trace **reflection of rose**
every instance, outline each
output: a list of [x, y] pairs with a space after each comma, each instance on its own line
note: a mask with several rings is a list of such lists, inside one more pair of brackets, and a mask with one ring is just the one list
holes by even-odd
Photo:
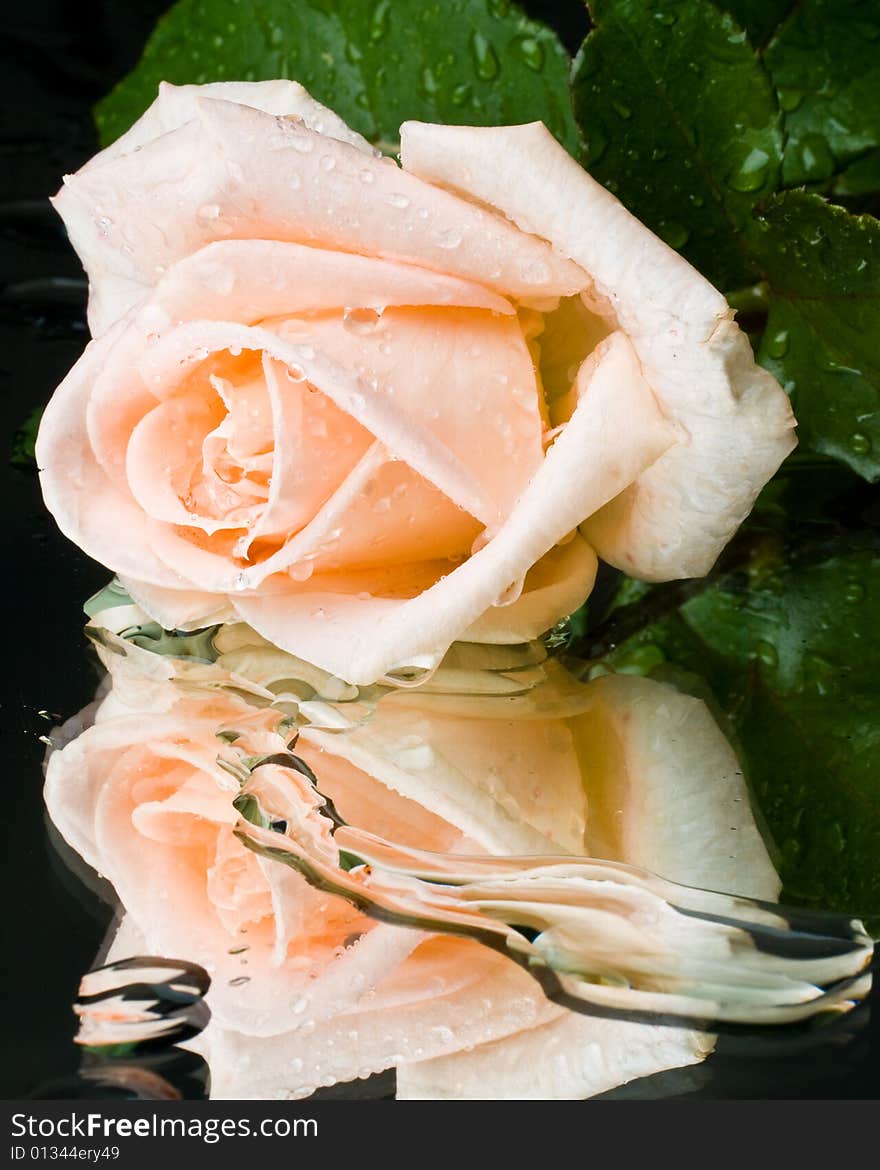
[[[212, 1022], [203, 1040], [217, 1097], [284, 1097], [397, 1065], [400, 1096], [583, 1097], [652, 1071], [697, 1061], [706, 1051], [705, 1040], [685, 1031], [589, 1019], [550, 1005], [525, 971], [472, 941], [424, 934], [366, 919], [346, 903], [310, 889], [297, 873], [249, 852], [233, 835], [236, 780], [216, 765], [218, 724], [244, 732], [241, 744], [249, 754], [277, 749], [278, 737], [254, 725], [266, 717], [233, 698], [203, 692], [177, 700], [164, 714], [123, 713], [118, 700], [106, 705], [94, 726], [49, 759], [46, 796], [52, 818], [70, 844], [113, 882], [129, 915], [117, 949], [195, 959], [212, 971]], [[400, 842], [448, 851], [596, 853], [621, 858], [695, 885], [773, 898], [779, 886], [755, 826], [733, 754], [701, 703], [648, 680], [617, 676], [580, 685], [551, 663], [544, 681], [521, 696], [478, 697], [400, 692], [385, 695], [372, 721], [343, 734], [304, 728], [297, 748], [346, 820]]]
[[46, 500], [66, 534], [121, 575], [133, 596], [165, 627], [183, 627], [236, 613], [272, 641], [352, 682], [369, 682], [402, 665], [433, 662], [456, 637], [508, 643], [534, 637], [577, 606], [591, 589], [597, 552], [636, 575], [658, 578], [704, 573], [792, 443], [788, 403], [771, 376], [758, 368], [722, 297], [586, 175], [540, 126], [479, 130], [409, 124], [402, 129], [404, 170], [382, 158], [292, 82], [164, 89], [131, 132], [69, 179], [57, 203], [90, 276], [93, 342], [52, 401], [37, 446]]

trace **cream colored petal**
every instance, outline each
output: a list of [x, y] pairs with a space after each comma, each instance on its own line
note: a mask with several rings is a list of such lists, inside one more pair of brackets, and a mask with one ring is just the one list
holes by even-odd
[[166, 82], [160, 83], [157, 97], [131, 128], [86, 164], [89, 169], [94, 169], [138, 149], [196, 117], [197, 101], [207, 99], [221, 100], [251, 107], [272, 115], [300, 118], [308, 128], [320, 134], [351, 144], [367, 154], [374, 154], [373, 149], [365, 139], [354, 131], [335, 113], [318, 103], [298, 82], [281, 79], [261, 82], [218, 82], [201, 85], [176, 85]]
[[542, 124], [487, 128], [436, 126], [409, 121], [401, 129], [401, 156], [405, 169], [500, 209], [524, 230], [549, 240], [558, 254], [577, 261], [591, 276], [590, 302], [630, 336], [645, 375], [666, 415], [679, 426], [679, 441], [629, 487], [583, 526], [584, 533], [599, 555], [634, 576], [656, 580], [704, 574], [750, 509], [758, 492], [795, 444], [791, 408], [775, 379], [756, 365], [747, 337], [737, 327], [725, 299], [684, 260], [629, 214], [616, 198], [593, 180], [556, 142]]

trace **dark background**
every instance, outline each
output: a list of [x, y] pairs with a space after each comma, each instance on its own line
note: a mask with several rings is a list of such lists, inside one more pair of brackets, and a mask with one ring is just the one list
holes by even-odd
[[[92, 698], [98, 676], [82, 635], [82, 602], [107, 581], [108, 574], [61, 537], [42, 505], [35, 473], [8, 462], [14, 434], [32, 410], [43, 404], [77, 358], [87, 338], [84, 320], [85, 288], [79, 264], [46, 198], [59, 188], [62, 174], [76, 170], [97, 148], [90, 107], [134, 65], [157, 17], [170, 5], [160, 0], [121, 3], [32, 0], [9, 7], [0, 27], [0, 374], [3, 435], [0, 456], [7, 548], [3, 578], [2, 750], [5, 769], [3, 816], [4, 1058], [0, 1067], [0, 1098], [63, 1092], [72, 1096], [80, 1057], [71, 1040], [75, 1024], [71, 1009], [80, 975], [91, 966], [113, 910], [67, 871], [50, 843], [41, 798], [43, 744], [39, 740], [58, 718], [72, 715]], [[822, 1043], [724, 1041], [704, 1066], [647, 1079], [612, 1094], [621, 1097], [880, 1097], [880, 996], [875, 994], [874, 1022], [865, 1013]], [[526, 2], [529, 13], [554, 25], [569, 49], [575, 51], [588, 25], [582, 0]], [[377, 1096], [388, 1091], [387, 1077], [377, 1088]]]

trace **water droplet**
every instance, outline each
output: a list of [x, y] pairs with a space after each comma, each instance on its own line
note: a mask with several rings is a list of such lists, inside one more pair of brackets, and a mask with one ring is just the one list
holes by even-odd
[[423, 771], [432, 766], [435, 761], [435, 753], [430, 744], [415, 736], [406, 736], [400, 742], [400, 746], [394, 751], [393, 756], [396, 763], [406, 770]]
[[101, 216], [95, 220], [95, 225], [97, 229], [98, 233], [101, 238], [107, 238], [113, 222], [106, 216]]
[[794, 112], [801, 105], [804, 95], [802, 91], [780, 88], [778, 91], [778, 99], [780, 108], [783, 112], [788, 113]]
[[375, 176], [371, 170], [364, 168], [359, 173], [359, 178], [362, 183], [366, 184], [370, 184], [374, 182]]
[[308, 154], [314, 149], [314, 140], [309, 132], [302, 132], [291, 135], [290, 140], [293, 146], [299, 153]]
[[753, 148], [730, 174], [727, 181], [730, 187], [736, 191], [746, 193], [755, 191], [761, 188], [765, 180], [769, 161], [769, 157], [767, 153], [759, 148]]
[[677, 250], [682, 248], [687, 242], [690, 237], [689, 230], [683, 225], [675, 221], [665, 221], [658, 225], [658, 233], [663, 240], [671, 247]]
[[310, 361], [314, 359], [316, 355], [314, 347], [306, 344], [301, 344], [296, 346], [296, 351], [303, 360]]
[[305, 379], [305, 374], [301, 367], [288, 365], [285, 371], [287, 379], [291, 382], [296, 383], [302, 383]]
[[858, 582], [850, 582], [846, 587], [844, 591], [844, 597], [847, 602], [853, 604], [857, 604], [863, 600], [866, 592], [864, 586]]
[[198, 209], [197, 214], [198, 218], [210, 221], [218, 219], [220, 215], [220, 207], [216, 204], [213, 203], [209, 204], [204, 204]]
[[772, 358], [782, 358], [787, 353], [789, 346], [789, 334], [787, 330], [780, 330], [765, 337], [764, 346], [767, 354]]
[[331, 155], [325, 155], [321, 157], [319, 165], [326, 172], [332, 171], [336, 165], [336, 159]]
[[677, 14], [673, 12], [656, 11], [653, 15], [654, 20], [661, 25], [665, 27], [670, 27], [676, 23], [677, 19]]
[[422, 71], [421, 79], [423, 91], [426, 96], [430, 97], [437, 93], [439, 88], [437, 80], [433, 70], [429, 67], [425, 67]]
[[438, 247], [445, 250], [453, 250], [459, 246], [462, 238], [461, 234], [457, 229], [449, 228], [438, 233], [436, 240]]
[[380, 0], [373, 12], [370, 29], [370, 39], [375, 42], [381, 40], [388, 33], [390, 25], [390, 14], [391, 0]]
[[611, 106], [621, 119], [628, 120], [632, 115], [632, 111], [630, 107], [614, 98], [611, 102]]
[[651, 161], [661, 161], [667, 157], [667, 150], [657, 147], [651, 151]]
[[494, 46], [481, 32], [474, 32], [471, 39], [471, 46], [478, 77], [485, 81], [490, 81], [497, 77], [500, 71], [500, 64]]
[[775, 667], [778, 663], [778, 657], [776, 649], [772, 643], [765, 641], [758, 641], [755, 645], [754, 652], [754, 656], [763, 664], [771, 668]]
[[370, 333], [375, 329], [380, 319], [380, 314], [373, 308], [346, 308], [343, 313], [343, 325], [350, 332], [361, 335]]
[[872, 443], [870, 438], [866, 435], [860, 432], [856, 432], [850, 436], [849, 444], [851, 449], [855, 454], [862, 455], [866, 455], [872, 450]]
[[228, 160], [226, 164], [227, 171], [231, 178], [237, 182], [243, 181], [244, 177], [244, 172], [242, 166], [233, 160]]
[[843, 853], [846, 847], [846, 835], [840, 823], [836, 821], [829, 826], [830, 846], [832, 850], [838, 853]]
[[385, 196], [385, 202], [392, 207], [399, 209], [406, 209], [410, 204], [410, 200], [405, 194], [395, 192]]
[[807, 134], [800, 143], [799, 154], [803, 175], [807, 180], [816, 181], [830, 177], [833, 173], [835, 168], [835, 160], [827, 141], [824, 137], [818, 134]]
[[460, 107], [468, 103], [472, 93], [471, 86], [465, 83], [454, 86], [451, 95], [451, 99], [453, 104]]
[[294, 564], [289, 567], [288, 572], [289, 576], [295, 581], [300, 582], [304, 582], [310, 579], [314, 571], [314, 565], [312, 561], [303, 560]]
[[512, 582], [507, 588], [503, 590], [494, 603], [495, 607], [505, 607], [514, 604], [521, 596], [524, 585], [524, 578], [521, 578], [516, 581]]
[[518, 50], [526, 65], [535, 72], [539, 72], [543, 69], [545, 57], [543, 46], [539, 41], [531, 37], [524, 37], [518, 43]]
[[242, 591], [248, 589], [250, 586], [249, 575], [243, 571], [237, 574], [233, 582], [233, 589], [236, 591]]

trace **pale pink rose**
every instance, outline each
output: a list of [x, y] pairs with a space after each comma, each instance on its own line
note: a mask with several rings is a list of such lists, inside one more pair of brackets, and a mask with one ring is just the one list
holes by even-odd
[[483, 129], [407, 124], [402, 127], [402, 168], [380, 156], [293, 82], [162, 88], [157, 101], [129, 133], [67, 180], [55, 203], [89, 274], [92, 343], [51, 400], [36, 448], [46, 502], [66, 535], [118, 573], [141, 606], [167, 627], [193, 627], [237, 615], [274, 643], [354, 683], [369, 682], [405, 667], [431, 666], [459, 638], [500, 643], [532, 639], [579, 605], [591, 590], [598, 555], [640, 577], [661, 579], [705, 573], [794, 441], [790, 405], [775, 380], [758, 366], [723, 297], [581, 169], [540, 125]]
[[[170, 684], [174, 699], [164, 712], [128, 711], [110, 694], [91, 728], [49, 758], [46, 793], [50, 816], [70, 845], [113, 883], [128, 914], [112, 957], [146, 953], [196, 961], [211, 972], [211, 1023], [199, 1043], [211, 1067], [214, 1098], [293, 1097], [397, 1065], [399, 1097], [580, 1098], [652, 1072], [701, 1060], [712, 1039], [690, 1031], [590, 1018], [553, 1005], [520, 966], [477, 943], [372, 921], [343, 901], [310, 888], [295, 870], [249, 851], [233, 834], [237, 780], [217, 765], [219, 724], [244, 732], [240, 744], [250, 753], [277, 750], [278, 741], [250, 706], [204, 689], [185, 697]], [[343, 735], [305, 726], [296, 749], [347, 822], [403, 844], [449, 852], [597, 854], [645, 866], [683, 883], [773, 899], [780, 887], [749, 810], [747, 795], [734, 755], [703, 704], [652, 681], [620, 676], [578, 684], [555, 663], [548, 663], [543, 682], [521, 695], [482, 698], [400, 691], [383, 697], [373, 720]], [[258, 771], [281, 794], [292, 786], [287, 769], [269, 763]]]

